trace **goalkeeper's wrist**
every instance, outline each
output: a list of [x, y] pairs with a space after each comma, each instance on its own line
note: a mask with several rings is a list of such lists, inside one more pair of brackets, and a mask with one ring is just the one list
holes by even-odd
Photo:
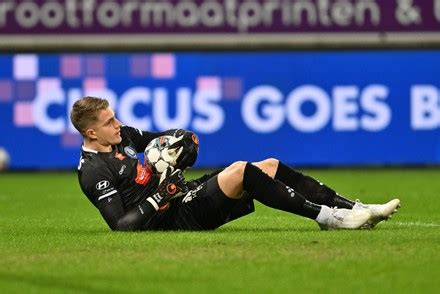
[[157, 211], [160, 210], [167, 205], [167, 201], [163, 201], [163, 198], [158, 201], [153, 197], [157, 196], [161, 197], [160, 196], [158, 193], [154, 194], [154, 195], [147, 198], [146, 201], [151, 204], [153, 208]]

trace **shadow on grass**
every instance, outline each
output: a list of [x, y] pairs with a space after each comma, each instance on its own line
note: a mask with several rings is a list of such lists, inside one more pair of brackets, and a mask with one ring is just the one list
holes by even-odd
[[19, 231], [4, 232], [11, 237], [28, 237], [38, 235], [42, 236], [63, 237], [69, 236], [70, 237], [95, 237], [118, 236], [142, 234], [147, 234], [151, 235], [160, 234], [191, 234], [195, 233], [202, 234], [213, 234], [250, 233], [256, 234], [271, 233], [305, 232], [318, 232], [320, 228], [306, 227], [264, 227], [260, 228], [254, 227], [221, 227], [214, 230], [161, 230], [139, 231], [130, 232], [112, 231], [105, 227], [92, 227], [88, 228], [84, 227], [39, 227], [31, 231], [27, 230]]
[[[204, 234], [247, 233], [260, 234], [269, 233], [290, 233], [294, 232], [299, 233], [303, 232], [306, 233], [327, 232], [327, 231], [323, 231], [317, 226], [290, 226], [286, 227], [276, 226], [259, 227], [251, 226], [226, 226], [211, 230], [160, 230], [138, 231], [130, 232], [112, 231], [106, 227], [99, 226], [95, 227], [70, 227], [40, 227], [32, 233], [37, 234], [57, 236], [58, 235], [78, 237], [97, 236], [106, 236], [117, 235], [121, 236], [125, 235], [148, 234], [176, 234], [195, 233]], [[407, 230], [408, 228], [404, 226], [394, 225], [388, 225], [384, 224], [372, 229], [348, 230], [340, 230], [343, 231], [396, 231]], [[29, 235], [29, 231], [16, 231], [12, 234], [16, 236], [23, 235]], [[329, 230], [328, 232], [333, 232], [339, 230]]]
[[319, 228], [307, 227], [280, 227], [276, 226], [278, 227], [265, 227], [261, 228], [253, 227], [232, 227], [220, 228], [215, 231], [220, 233], [225, 232], [237, 232], [241, 233], [245, 232], [256, 233], [265, 233], [272, 232], [276, 233], [283, 232], [315, 232], [319, 231]]
[[50, 227], [44, 228], [45, 234], [55, 235], [86, 236], [130, 235], [143, 234], [177, 234], [194, 233], [211, 234], [234, 233], [246, 233], [246, 232], [258, 234], [259, 233], [284, 233], [295, 232], [299, 233], [304, 232], [310, 233], [321, 232], [335, 232], [340, 231], [344, 232], [351, 231], [355, 232], [364, 231], [368, 231], [372, 232], [377, 231], [399, 231], [408, 230], [407, 226], [391, 224], [381, 224], [376, 227], [371, 229], [356, 229], [352, 230], [348, 229], [338, 230], [322, 230], [317, 226], [290, 226], [286, 227], [274, 226], [263, 227], [245, 226], [226, 226], [211, 230], [162, 230], [134, 231], [125, 232], [123, 231], [113, 231], [105, 227], [92, 227], [88, 228], [84, 227], [72, 228], [73, 227], [65, 228], [56, 228]]
[[[13, 285], [10, 290], [23, 288], [29, 290], [29, 287], [34, 287], [36, 291], [45, 291], [49, 290], [62, 293], [67, 291], [71, 291], [77, 293], [116, 293], [116, 291], [112, 291], [108, 289], [98, 289], [95, 287], [86, 285], [84, 280], [81, 280], [81, 282], [73, 282], [72, 279], [59, 279], [59, 277], [40, 274], [34, 272], [28, 275], [23, 275], [12, 273], [0, 272], [0, 280], [4, 283]], [[6, 291], [9, 289], [5, 289]]]
[[88, 229], [81, 228], [75, 229], [69, 228], [64, 232], [80, 235], [90, 235], [125, 234], [143, 234], [148, 233], [152, 234], [159, 233], [163, 234], [164, 233], [174, 234], [179, 233], [200, 233], [209, 234], [228, 233], [232, 233], [236, 232], [239, 233], [248, 232], [252, 233], [285, 232], [316, 232], [320, 231], [319, 227], [307, 226], [301, 226], [293, 227], [295, 226], [283, 227], [276, 226], [272, 227], [264, 227], [242, 226], [238, 227], [234, 226], [233, 227], [226, 226], [224, 227], [220, 227], [216, 229], [210, 230], [152, 230], [146, 231], [124, 232], [115, 232], [105, 228], [86, 228]]

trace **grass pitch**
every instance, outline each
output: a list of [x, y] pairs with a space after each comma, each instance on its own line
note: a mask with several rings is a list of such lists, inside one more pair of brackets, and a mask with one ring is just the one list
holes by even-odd
[[[156, 232], [116, 233], [109, 230], [97, 211], [80, 192], [75, 173], [0, 173], [0, 293], [239, 293], [318, 293], [436, 293], [440, 287], [440, 185], [438, 169], [340, 169], [336, 170], [314, 170], [304, 171], [336, 189], [339, 193], [361, 199], [365, 202], [383, 202], [393, 197], [400, 197], [403, 206], [392, 220], [381, 224], [374, 230], [340, 231], [321, 231], [313, 221], [257, 205], [255, 213], [210, 232]], [[190, 177], [198, 176], [193, 172]]]

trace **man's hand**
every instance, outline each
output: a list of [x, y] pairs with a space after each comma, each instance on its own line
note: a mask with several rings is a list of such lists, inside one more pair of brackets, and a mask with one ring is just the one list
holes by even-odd
[[197, 158], [199, 145], [199, 141], [197, 136], [195, 133], [181, 129], [175, 130], [170, 130], [173, 136], [177, 138], [177, 141], [172, 144], [169, 148], [170, 152], [176, 154], [176, 163], [175, 167], [183, 170], [190, 166], [194, 165]]
[[156, 210], [162, 209], [166, 209], [168, 207], [168, 203], [171, 199], [185, 195], [188, 191], [183, 175], [182, 171], [179, 169], [174, 170], [174, 168], [170, 166], [162, 173], [159, 184], [154, 194], [146, 199], [153, 205]]

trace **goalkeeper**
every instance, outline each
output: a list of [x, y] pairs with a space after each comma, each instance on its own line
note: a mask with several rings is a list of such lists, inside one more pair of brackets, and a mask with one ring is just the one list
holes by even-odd
[[[73, 125], [84, 137], [78, 169], [78, 177], [81, 189], [90, 201], [99, 211], [110, 228], [119, 231], [152, 230], [207, 230], [214, 229], [232, 220], [250, 213], [254, 211], [254, 199], [267, 206], [315, 220], [322, 229], [346, 229], [373, 228], [378, 222], [389, 218], [401, 204], [397, 198], [383, 204], [364, 204], [344, 198], [325, 185], [288, 167], [277, 159], [268, 159], [258, 162], [238, 161], [225, 168], [192, 181], [186, 182], [181, 171], [195, 163], [198, 151], [198, 140], [194, 133], [183, 130], [169, 130], [165, 132], [144, 132], [137, 129], [121, 125], [106, 100], [94, 97], [84, 97], [74, 103], [70, 115]], [[160, 175], [154, 174], [151, 168], [138, 162], [137, 154], [143, 152], [149, 141], [163, 135], [174, 135], [178, 140], [168, 149], [175, 158], [174, 168], [170, 167]]]

